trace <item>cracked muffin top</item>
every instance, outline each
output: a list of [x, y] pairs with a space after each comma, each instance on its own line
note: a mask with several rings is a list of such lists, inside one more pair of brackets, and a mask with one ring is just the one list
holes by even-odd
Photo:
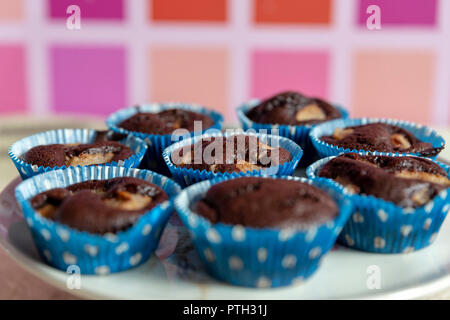
[[141, 179], [130, 177], [119, 177], [106, 180], [91, 180], [71, 185], [65, 188], [56, 188], [38, 194], [31, 199], [31, 206], [44, 217], [63, 224], [81, 231], [85, 231], [96, 234], [114, 233], [125, 230], [135, 224], [139, 217], [159, 204], [169, 199], [167, 194], [158, 186]]
[[226, 138], [222, 136], [218, 137], [205, 138], [196, 143], [179, 149], [174, 151], [171, 156], [172, 162], [178, 167], [210, 171], [215, 172], [244, 172], [262, 169], [283, 164], [292, 160], [290, 152], [283, 148], [279, 147], [272, 147], [262, 142], [257, 137], [242, 134], [240, 135], [234, 135]]
[[134, 153], [131, 148], [116, 141], [124, 138], [124, 136], [114, 134], [107, 131], [98, 131], [94, 142], [90, 144], [59, 144], [39, 145], [32, 148], [22, 155], [21, 158], [24, 162], [34, 165], [46, 167], [52, 167], [73, 166], [82, 165], [80, 166], [101, 164], [120, 161], [131, 157]]
[[320, 140], [339, 147], [350, 149], [371, 151], [409, 153], [417, 153], [423, 156], [431, 157], [439, 153], [442, 148], [434, 148], [432, 143], [424, 142], [415, 137], [412, 133], [405, 129], [400, 127], [383, 123], [372, 123], [368, 124], [343, 128], [337, 128], [332, 135], [326, 136], [322, 136]]
[[258, 228], [297, 228], [326, 222], [335, 218], [339, 213], [338, 205], [326, 192], [314, 186], [299, 181], [282, 179], [272, 179], [257, 177], [244, 177], [225, 181], [215, 184], [210, 188], [202, 199], [195, 204], [193, 210], [213, 223], [220, 223]]
[[334, 119], [341, 118], [342, 114], [338, 109], [321, 99], [307, 97], [297, 92], [288, 91], [278, 94], [263, 101], [258, 105], [254, 107], [246, 113], [247, 117], [253, 121], [259, 123], [289, 125], [306, 125], [315, 124]]
[[444, 169], [437, 164], [427, 159], [416, 157], [401, 157], [360, 155], [355, 153], [347, 153], [334, 158], [325, 164], [318, 172], [318, 176], [332, 179], [346, 187], [350, 192], [360, 194], [371, 195], [392, 202], [400, 207], [409, 208], [414, 208], [422, 206], [431, 200], [441, 191], [450, 187], [450, 181], [447, 174]]
[[195, 122], [201, 122], [202, 126], [201, 130], [211, 127], [214, 123], [213, 119], [210, 116], [203, 114], [182, 109], [178, 109], [168, 109], [155, 113], [143, 112], [139, 112], [127, 119], [121, 122], [118, 127], [131, 131], [161, 135], [170, 134], [177, 129], [185, 129], [191, 132], [195, 131]]

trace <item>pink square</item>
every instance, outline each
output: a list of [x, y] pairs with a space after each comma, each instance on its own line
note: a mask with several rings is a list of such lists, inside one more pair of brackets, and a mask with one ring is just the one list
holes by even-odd
[[436, 24], [437, 0], [359, 0], [358, 19], [358, 23], [361, 25], [366, 25], [367, 18], [372, 14], [366, 12], [368, 7], [371, 5], [378, 5], [380, 9], [381, 28], [385, 25], [394, 25], [398, 26], [405, 25], [414, 25], [433, 26]]
[[24, 5], [23, 0], [0, 0], [0, 21], [15, 21], [23, 19], [24, 13]]
[[429, 123], [431, 119], [433, 88], [435, 73], [435, 55], [432, 51], [420, 50], [362, 50], [357, 52], [352, 56], [353, 68], [352, 93], [353, 117], [395, 118], [420, 123]]
[[264, 98], [283, 91], [290, 90], [295, 90], [307, 95], [325, 98], [328, 96], [329, 53], [325, 51], [295, 51], [255, 50], [252, 55], [251, 72], [252, 78], [251, 93], [251, 97], [260, 98]]
[[80, 7], [81, 15], [81, 19], [85, 18], [88, 19], [103, 19], [122, 20], [124, 17], [124, 5], [123, 0], [48, 0], [48, 10], [50, 18], [65, 18], [69, 16], [66, 12], [67, 8], [71, 5], [77, 5]]
[[200, 47], [192, 48], [188, 47], [158, 46], [151, 49], [149, 53], [149, 73], [151, 77], [149, 90], [153, 101], [177, 101], [197, 103], [218, 111], [228, 118], [230, 111], [227, 107], [229, 58], [227, 49], [223, 48], [216, 48]]
[[23, 46], [19, 45], [2, 45], [0, 48], [0, 113], [19, 113], [25, 111], [27, 102], [26, 91], [25, 58], [25, 51]]
[[126, 107], [126, 79], [125, 50], [122, 46], [88, 47], [73, 47], [53, 46], [50, 51], [51, 61], [52, 91], [52, 109], [58, 112], [83, 113], [101, 115], [106, 115], [119, 108]]

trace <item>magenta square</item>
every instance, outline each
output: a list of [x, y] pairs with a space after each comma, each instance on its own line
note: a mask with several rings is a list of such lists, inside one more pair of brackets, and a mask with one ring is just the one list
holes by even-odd
[[409, 25], [428, 26], [436, 26], [437, 0], [359, 0], [358, 15], [358, 23], [361, 25], [365, 25], [368, 18], [371, 14], [366, 12], [368, 7], [371, 5], [377, 5], [380, 7], [381, 19], [381, 29], [384, 25], [393, 26]]
[[70, 5], [77, 5], [80, 7], [81, 15], [81, 20], [85, 19], [101, 19], [122, 20], [124, 17], [124, 5], [123, 0], [48, 0], [48, 10], [50, 18], [66, 18], [70, 15], [65, 12]]
[[88, 47], [75, 47], [55, 46], [50, 49], [52, 85], [52, 107], [55, 112], [62, 112], [84, 114], [107, 115], [113, 111], [126, 106], [126, 79], [125, 50], [122, 46]]
[[251, 72], [252, 83], [251, 88], [251, 97], [256, 98], [265, 98], [283, 91], [290, 90], [295, 90], [307, 95], [325, 98], [328, 96], [329, 55], [327, 51], [295, 51], [291, 50], [287, 51], [271, 50], [256, 50], [252, 53]]
[[20, 113], [26, 111], [27, 106], [25, 60], [25, 48], [21, 45], [0, 45], [0, 113]]

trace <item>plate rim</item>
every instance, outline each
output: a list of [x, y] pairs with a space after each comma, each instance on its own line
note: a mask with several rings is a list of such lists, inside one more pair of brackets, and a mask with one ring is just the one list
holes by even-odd
[[[65, 272], [54, 269], [43, 262], [36, 261], [20, 251], [7, 241], [4, 236], [0, 235], [0, 248], [27, 272], [35, 276], [39, 279], [63, 291], [72, 295], [76, 298], [98, 300], [125, 300], [130, 298], [123, 297], [119, 298], [97, 293], [87, 289], [76, 289], [72, 290], [67, 288], [65, 284], [45, 271]], [[352, 296], [337, 298], [321, 299], [324, 300], [407, 300], [426, 298], [431, 295], [450, 288], [450, 273], [419, 285], [412, 285], [397, 290], [395, 289], [384, 292], [359, 296]], [[141, 298], [136, 300], [165, 300], [163, 299]], [[154, 255], [149, 259], [158, 259]], [[311, 298], [306, 300], [316, 300]], [[35, 265], [39, 265], [37, 269]]]

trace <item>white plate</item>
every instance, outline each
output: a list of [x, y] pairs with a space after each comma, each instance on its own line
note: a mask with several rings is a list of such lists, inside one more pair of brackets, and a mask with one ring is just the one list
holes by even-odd
[[[38, 277], [72, 294], [87, 298], [126, 299], [346, 299], [350, 298], [365, 299], [406, 299], [423, 297], [450, 287], [450, 220], [446, 220], [435, 243], [431, 246], [415, 253], [390, 255], [366, 253], [338, 246], [325, 256], [317, 272], [304, 283], [279, 289], [253, 289], [237, 287], [213, 280], [205, 273], [184, 229], [177, 218], [173, 217], [166, 229], [156, 254], [146, 263], [135, 269], [120, 273], [106, 276], [81, 276], [81, 289], [69, 290], [66, 284], [70, 275], [44, 264], [39, 257], [27, 227], [13, 195], [13, 191], [20, 179], [16, 178], [0, 195], [0, 245], [22, 266]], [[369, 289], [367, 283], [374, 269], [379, 270], [381, 287], [377, 289]]]

